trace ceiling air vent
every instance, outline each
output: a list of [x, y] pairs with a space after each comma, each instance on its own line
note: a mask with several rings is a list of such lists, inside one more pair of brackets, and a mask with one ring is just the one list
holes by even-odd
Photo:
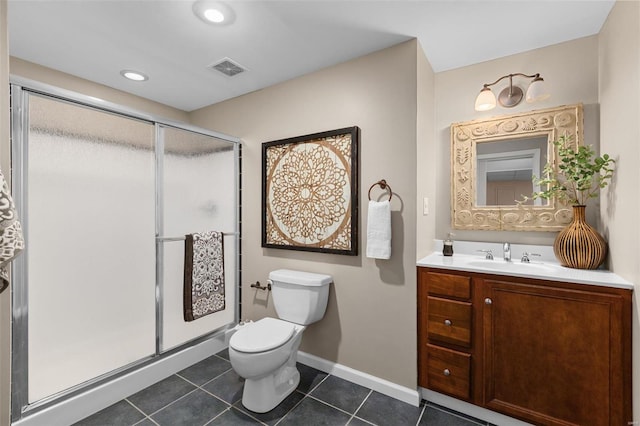
[[228, 77], [232, 77], [247, 70], [240, 65], [228, 58], [225, 58], [220, 61], [209, 66], [209, 68], [220, 72]]

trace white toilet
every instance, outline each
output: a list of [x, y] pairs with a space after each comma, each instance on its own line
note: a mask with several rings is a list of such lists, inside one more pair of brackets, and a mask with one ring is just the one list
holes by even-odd
[[270, 272], [269, 277], [275, 309], [280, 319], [267, 317], [255, 322], [240, 326], [238, 331], [233, 334], [229, 342], [229, 357], [233, 368], [239, 376], [245, 378], [242, 402], [247, 409], [260, 413], [268, 412], [274, 408], [288, 396], [297, 386], [300, 380], [300, 375], [296, 367], [297, 353], [305, 326], [318, 321], [324, 316], [327, 304], [329, 289], [332, 277], [328, 275], [281, 269]]

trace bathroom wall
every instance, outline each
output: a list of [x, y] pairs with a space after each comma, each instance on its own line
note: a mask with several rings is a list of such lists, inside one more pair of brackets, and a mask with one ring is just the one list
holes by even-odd
[[606, 238], [609, 242], [609, 266], [614, 272], [635, 284], [633, 318], [633, 346], [634, 360], [633, 371], [634, 419], [640, 422], [640, 366], [638, 354], [640, 354], [640, 265], [637, 260], [640, 249], [640, 227], [638, 221], [638, 212], [640, 208], [640, 170], [638, 166], [640, 162], [640, 87], [640, 2], [617, 1], [599, 35], [599, 81], [601, 150], [610, 154], [617, 161], [616, 174], [612, 183], [602, 194], [601, 212]]
[[[437, 160], [437, 197], [431, 208], [436, 212], [436, 238], [443, 239], [451, 228], [450, 199], [450, 127], [452, 123], [576, 103], [584, 103], [585, 143], [598, 147], [598, 36], [591, 36], [453, 70], [437, 73], [435, 77], [436, 139], [434, 147], [428, 146], [428, 150], [434, 149]], [[491, 111], [479, 112], [474, 110], [475, 99], [483, 84], [492, 82], [502, 76], [510, 73], [541, 74], [552, 96], [547, 100], [529, 105], [524, 101], [516, 107], [509, 109], [498, 106]], [[460, 231], [455, 229], [456, 239], [461, 240], [542, 244], [552, 244], [556, 234], [552, 232]], [[514, 84], [520, 85], [525, 91], [529, 80], [514, 78]], [[493, 92], [497, 93], [508, 85], [508, 80], [503, 80]], [[597, 220], [597, 207], [589, 210], [591, 221]]]
[[[334, 278], [325, 319], [308, 327], [300, 350], [411, 388], [416, 387], [416, 275], [415, 271], [416, 225], [416, 139], [419, 127], [422, 140], [431, 132], [428, 122], [417, 127], [418, 111], [417, 89], [421, 87], [420, 111], [429, 110], [430, 69], [422, 58], [418, 67], [417, 59], [423, 52], [415, 40], [190, 113], [193, 124], [236, 135], [243, 140], [242, 213], [243, 242], [242, 247], [242, 318], [253, 319], [276, 315], [269, 294], [249, 288], [249, 284], [258, 280], [264, 283], [270, 270], [288, 268], [331, 274]], [[355, 125], [361, 127], [360, 164], [360, 254], [355, 257], [261, 248], [261, 143], [274, 140]], [[364, 257], [367, 219], [367, 192], [372, 183], [385, 178], [394, 191], [392, 202], [392, 259], [375, 260]], [[371, 195], [383, 194], [378, 187]]]
[[[419, 48], [417, 62], [418, 77], [417, 82], [417, 137], [416, 142], [417, 154], [415, 160], [417, 164], [416, 241], [416, 260], [420, 259], [431, 253], [433, 243], [436, 233], [436, 212], [434, 208], [437, 192], [437, 180], [438, 166], [434, 155], [435, 111], [434, 93], [435, 89], [434, 81], [435, 75], [427, 59], [424, 55], [421, 48]], [[424, 198], [428, 198], [428, 214], [424, 210]]]
[[[9, 174], [10, 161], [9, 154], [9, 95], [8, 91], [9, 85], [9, 66], [8, 43], [7, 14], [7, 1], [0, 1], [0, 167], [3, 173]], [[10, 295], [8, 290], [0, 294], [0, 426], [8, 426], [10, 422], [10, 313]]]

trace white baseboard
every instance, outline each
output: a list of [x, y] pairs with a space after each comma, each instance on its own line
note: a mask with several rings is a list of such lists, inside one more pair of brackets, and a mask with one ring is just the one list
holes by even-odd
[[454, 398], [449, 396], [420, 387], [419, 389], [423, 399], [427, 401], [476, 418], [500, 426], [533, 426], [528, 423], [495, 412]]
[[327, 360], [305, 352], [298, 351], [298, 361], [301, 363], [357, 384], [374, 390], [380, 393], [418, 407], [421, 399], [420, 394], [417, 390], [408, 388], [349, 367]]
[[157, 382], [222, 350], [227, 347], [224, 334], [220, 334], [210, 339], [160, 359], [151, 364], [147, 365], [87, 391], [37, 412], [27, 415], [11, 425], [15, 426], [32, 426], [72, 424], [117, 402]]

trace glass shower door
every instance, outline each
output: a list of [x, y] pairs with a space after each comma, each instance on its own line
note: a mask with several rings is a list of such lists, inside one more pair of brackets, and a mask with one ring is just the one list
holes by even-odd
[[[162, 200], [162, 214], [159, 231], [162, 237], [159, 242], [159, 250], [162, 261], [161, 284], [161, 352], [165, 351], [218, 329], [235, 321], [236, 291], [236, 279], [236, 181], [237, 173], [236, 144], [209, 136], [169, 127], [160, 126], [161, 138], [164, 147], [161, 166], [162, 182], [160, 196]], [[185, 234], [206, 231], [224, 231], [223, 252], [225, 284], [225, 309], [186, 323], [183, 317], [184, 240]]]
[[29, 99], [27, 166], [25, 190], [27, 196], [28, 322], [28, 402], [34, 402], [155, 354], [155, 180], [154, 125], [149, 123], [31, 93]]

